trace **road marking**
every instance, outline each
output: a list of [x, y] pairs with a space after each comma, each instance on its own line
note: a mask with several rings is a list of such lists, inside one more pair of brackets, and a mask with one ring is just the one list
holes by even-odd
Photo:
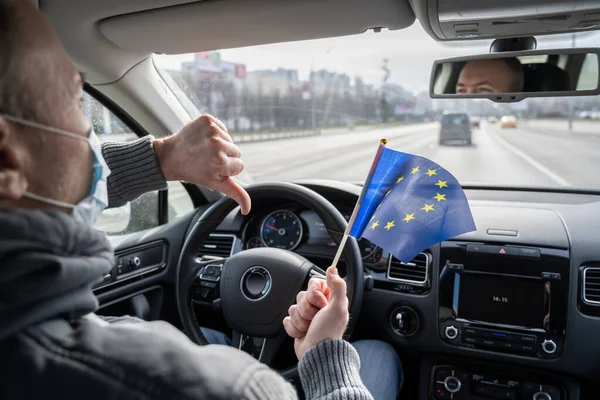
[[515, 147], [499, 136], [497, 133], [489, 131], [486, 129], [483, 123], [481, 129], [489, 135], [508, 150], [512, 152], [526, 162], [531, 166], [539, 171], [556, 183], [562, 186], [571, 186], [568, 181], [563, 178], [552, 171], [525, 153], [521, 150]]

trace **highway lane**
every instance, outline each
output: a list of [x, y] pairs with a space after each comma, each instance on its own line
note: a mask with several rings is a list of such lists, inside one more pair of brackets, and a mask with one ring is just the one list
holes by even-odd
[[600, 174], [596, 173], [600, 166], [600, 135], [573, 135], [556, 127], [550, 134], [536, 126], [527, 126], [523, 123], [516, 129], [502, 129], [497, 125], [484, 123], [481, 129], [473, 129], [473, 146], [438, 146], [439, 125], [435, 123], [425, 124], [309, 138], [302, 138], [262, 143], [241, 144], [244, 160], [249, 173], [255, 182], [277, 180], [289, 181], [305, 179], [333, 179], [347, 181], [360, 181], [365, 180], [379, 137], [388, 137], [390, 148], [424, 156], [433, 160], [451, 172], [461, 183], [479, 183], [524, 186], [574, 186], [600, 189]]
[[269, 180], [291, 180], [298, 179], [298, 174], [309, 176], [314, 171], [320, 175], [324, 173], [320, 170], [323, 165], [329, 168], [340, 161], [340, 159], [349, 157], [348, 162], [359, 158], [365, 153], [367, 158], [372, 157], [380, 139], [384, 137], [391, 141], [400, 140], [405, 141], [414, 139], [434, 130], [437, 123], [424, 124], [381, 128], [334, 134], [325, 134], [320, 136], [297, 138], [264, 142], [243, 143], [239, 144], [248, 173], [255, 182]]
[[[575, 123], [575, 131], [571, 132], [566, 129], [566, 124], [558, 123], [543, 129], [533, 120], [533, 124], [521, 123], [516, 130], [497, 128], [495, 132], [511, 145], [517, 147], [534, 159], [552, 171], [563, 180], [565, 185], [576, 187], [600, 189], [600, 134], [596, 133], [592, 124], [587, 124], [585, 131]], [[600, 123], [595, 126], [600, 127]]]
[[[371, 129], [347, 133], [327, 134], [320, 136], [240, 144], [248, 172], [255, 182], [270, 181], [291, 181], [307, 179], [330, 179], [355, 182], [364, 181], [372, 161], [379, 139], [386, 136], [390, 148], [430, 158], [448, 170], [462, 183], [479, 183], [524, 186], [573, 186], [600, 190], [600, 136], [590, 127], [570, 133], [564, 124], [533, 121], [520, 121], [518, 129], [501, 128], [496, 124], [484, 123], [481, 129], [473, 129], [473, 146], [442, 146], [438, 144], [439, 124], [435, 123]], [[98, 223], [97, 228], [112, 232], [124, 230], [129, 220], [128, 206], [106, 211]], [[171, 183], [169, 191], [169, 201], [172, 213], [183, 214], [193, 207], [185, 189], [179, 183]]]

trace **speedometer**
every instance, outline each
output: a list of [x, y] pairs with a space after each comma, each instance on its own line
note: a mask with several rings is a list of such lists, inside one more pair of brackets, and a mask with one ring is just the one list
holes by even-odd
[[264, 221], [261, 228], [261, 237], [266, 246], [288, 250], [292, 250], [298, 246], [303, 236], [303, 229], [301, 221], [297, 215], [289, 211], [284, 210], [280, 210], [272, 213], [267, 216]]

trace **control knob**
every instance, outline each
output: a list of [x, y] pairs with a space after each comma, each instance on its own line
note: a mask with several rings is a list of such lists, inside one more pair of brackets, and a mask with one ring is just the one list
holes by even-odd
[[453, 394], [454, 393], [458, 392], [461, 388], [462, 384], [460, 380], [457, 378], [453, 376], [448, 376], [444, 381], [444, 386], [447, 391]]
[[140, 267], [141, 263], [141, 261], [139, 257], [135, 256], [136, 257], [131, 258], [129, 262], [130, 268], [132, 269], [136, 269]]
[[552, 354], [556, 352], [557, 348], [557, 346], [555, 342], [551, 340], [544, 340], [541, 346], [542, 346], [542, 350], [547, 354]]
[[533, 400], [552, 400], [552, 398], [548, 393], [540, 391], [540, 392], [535, 393], [533, 396]]
[[446, 337], [447, 338], [451, 340], [456, 339], [458, 336], [458, 329], [454, 326], [451, 325], [446, 327], [444, 333]]

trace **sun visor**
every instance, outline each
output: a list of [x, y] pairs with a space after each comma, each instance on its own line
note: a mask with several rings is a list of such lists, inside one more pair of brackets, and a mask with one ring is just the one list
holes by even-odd
[[262, 44], [358, 34], [370, 28], [380, 27], [395, 30], [411, 26], [415, 20], [414, 13], [406, 0], [306, 0], [302, 1], [292, 0], [206, 0], [183, 5], [178, 5], [106, 18], [99, 22], [99, 29], [105, 37], [126, 51], [145, 52], [149, 51], [170, 54], [242, 47]]
[[564, 33], [573, 33], [600, 28], [600, 2], [596, 0], [530, 0], [526, 1], [520, 0], [412, 0], [413, 7], [417, 15], [430, 35], [439, 40], [490, 39], [509, 37], [517, 37]]

